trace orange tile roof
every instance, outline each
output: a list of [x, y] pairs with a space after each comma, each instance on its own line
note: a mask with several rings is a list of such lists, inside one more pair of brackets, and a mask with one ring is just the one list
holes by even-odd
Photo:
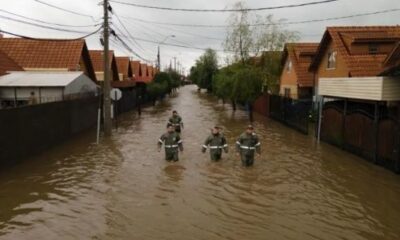
[[137, 82], [148, 83], [152, 81], [152, 77], [149, 74], [148, 65], [146, 64], [140, 64], [141, 68], [142, 75], [136, 80]]
[[[104, 72], [104, 63], [103, 54], [103, 50], [89, 50], [90, 57], [92, 61], [93, 67], [96, 72]], [[114, 58], [114, 53], [111, 49], [109, 52], [109, 65], [111, 68]]]
[[293, 69], [295, 70], [297, 77], [297, 82], [300, 87], [313, 87], [314, 83], [313, 79], [314, 79], [313, 73], [309, 69], [312, 59], [316, 53], [317, 49], [318, 49], [319, 43], [287, 43], [285, 47], [282, 60], [282, 64], [286, 64], [285, 63], [288, 56], [291, 60], [293, 65]]
[[133, 71], [130, 71], [131, 66], [130, 65], [130, 61], [129, 57], [115, 57], [118, 69], [118, 72], [123, 74], [124, 80], [131, 77], [130, 74]]
[[0, 51], [0, 76], [5, 74], [8, 71], [23, 71], [23, 68], [17, 64], [17, 63], [4, 53], [5, 52]]
[[133, 72], [135, 79], [136, 79], [140, 78], [141, 74], [141, 72], [140, 61], [133, 61], [129, 62], [131, 63], [132, 72]]
[[349, 50], [344, 40], [345, 38], [349, 38], [353, 41], [363, 41], [365, 42], [379, 39], [380, 40], [392, 41], [395, 42], [400, 40], [400, 26], [367, 26], [365, 27], [328, 27], [319, 46], [316, 57], [312, 63], [310, 69], [315, 70], [318, 66], [330, 40], [332, 40], [333, 43], [338, 52], [344, 60], [350, 72], [350, 75], [354, 77], [373, 76], [377, 76], [384, 68], [383, 64], [388, 54], [350, 54]]
[[399, 72], [400, 70], [400, 42], [399, 42], [394, 49], [388, 56], [385, 60], [384, 63], [384, 70], [379, 74], [382, 75], [389, 75], [396, 71], [397, 72]]
[[18, 38], [0, 38], [0, 50], [4, 52], [23, 68], [55, 68], [59, 69], [64, 68], [72, 71], [77, 70], [77, 66], [79, 65], [85, 43], [85, 40], [52, 40], [48, 39], [34, 40]]
[[154, 67], [152, 66], [150, 66], [148, 67], [149, 71], [149, 76], [152, 77], [154, 76]]

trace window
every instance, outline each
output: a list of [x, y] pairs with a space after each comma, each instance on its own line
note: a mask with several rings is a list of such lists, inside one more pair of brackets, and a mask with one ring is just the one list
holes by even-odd
[[284, 88], [284, 97], [289, 98], [290, 98], [290, 88]]
[[292, 61], [290, 60], [289, 59], [286, 67], [286, 71], [288, 72], [291, 72], [292, 66]]
[[368, 46], [369, 54], [377, 54], [378, 52], [379, 47], [378, 44], [370, 43]]
[[337, 52], [335, 51], [331, 51], [333, 52], [329, 52], [328, 55], [328, 61], [327, 68], [330, 69], [335, 69], [336, 67], [336, 62]]

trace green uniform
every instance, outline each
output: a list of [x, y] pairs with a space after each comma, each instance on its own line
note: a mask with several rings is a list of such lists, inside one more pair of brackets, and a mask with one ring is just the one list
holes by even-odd
[[236, 143], [237, 149], [241, 156], [242, 164], [245, 166], [249, 166], [253, 165], [254, 161], [254, 155], [256, 150], [258, 154], [259, 153], [261, 152], [260, 143], [258, 137], [255, 133], [251, 134], [249, 134], [245, 132], [245, 133], [241, 134]]
[[177, 116], [173, 116], [169, 119], [169, 123], [173, 125], [175, 127], [175, 131], [179, 133], [181, 132], [181, 128], [183, 128], [183, 124], [182, 119], [178, 114]]
[[228, 151], [228, 146], [225, 137], [221, 134], [211, 134], [205, 141], [203, 146], [202, 147], [202, 152], [204, 153], [208, 147], [210, 150], [210, 156], [212, 161], [217, 161], [221, 159], [222, 151], [223, 150], [224, 150], [226, 154]]
[[175, 132], [171, 132], [173, 133], [166, 133], [161, 136], [159, 140], [158, 145], [160, 148], [164, 144], [166, 160], [169, 161], [177, 161], [179, 160], [179, 156], [178, 152], [179, 148], [182, 152], [183, 150], [183, 146], [182, 141], [179, 134]]

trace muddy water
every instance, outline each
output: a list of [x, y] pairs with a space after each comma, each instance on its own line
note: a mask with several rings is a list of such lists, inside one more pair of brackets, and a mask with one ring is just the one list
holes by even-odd
[[[254, 168], [245, 169], [241, 167], [239, 159], [234, 155], [233, 146], [235, 139], [242, 131], [247, 122], [246, 114], [240, 110], [233, 114], [228, 106], [224, 106], [205, 94], [199, 94], [192, 85], [180, 90], [178, 95], [166, 102], [145, 110], [140, 118], [134, 113], [126, 114], [119, 119], [119, 128], [110, 140], [103, 140], [99, 146], [94, 144], [94, 132], [90, 132], [10, 169], [2, 170], [0, 176], [0, 239], [182, 239], [186, 240], [195, 239], [275, 239], [333, 240], [337, 239], [366, 240], [378, 239], [387, 240], [400, 239], [400, 177], [326, 144], [317, 145], [312, 137], [302, 135], [273, 121], [257, 116], [255, 126], [262, 142], [263, 154], [257, 159]], [[162, 153], [156, 151], [156, 141], [165, 128], [166, 120], [173, 109], [180, 111], [185, 123], [183, 135], [185, 150], [177, 164], [165, 163]], [[222, 125], [231, 147], [230, 153], [219, 163], [210, 163], [207, 154], [201, 154], [201, 145], [213, 124]]]

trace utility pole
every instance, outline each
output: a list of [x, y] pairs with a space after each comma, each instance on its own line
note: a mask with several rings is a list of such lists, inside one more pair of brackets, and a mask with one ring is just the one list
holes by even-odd
[[110, 83], [110, 77], [109, 60], [110, 62], [109, 55], [109, 25], [108, 4], [108, 0], [104, 0], [104, 22], [103, 31], [104, 37], [103, 35], [104, 45], [104, 55], [103, 53], [104, 61], [104, 72], [103, 91], [104, 105], [103, 103], [104, 111], [104, 133], [106, 137], [111, 136], [112, 131], [111, 108], [111, 103], [110, 92], [111, 88]]

